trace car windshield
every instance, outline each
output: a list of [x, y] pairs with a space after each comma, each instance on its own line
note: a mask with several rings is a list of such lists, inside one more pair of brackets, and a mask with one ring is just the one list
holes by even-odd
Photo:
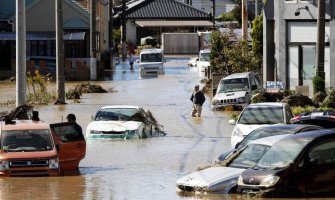
[[94, 121], [117, 121], [121, 120], [125, 121], [129, 120], [129, 118], [139, 111], [138, 109], [134, 108], [107, 108], [100, 110], [97, 114]]
[[207, 53], [200, 53], [199, 61], [209, 61], [209, 52], [205, 52]]
[[277, 169], [284, 168], [290, 165], [294, 161], [301, 151], [305, 146], [305, 145], [309, 143], [311, 139], [295, 140], [297, 139], [292, 139], [288, 140], [282, 140], [278, 142], [269, 149], [266, 153], [259, 161], [256, 167], [256, 168], [271, 169]]
[[243, 168], [249, 168], [255, 166], [257, 163], [261, 158], [267, 151], [267, 150], [271, 147], [266, 145], [260, 144], [250, 144], [246, 146], [245, 147], [240, 153], [238, 152], [236, 152], [237, 156], [230, 162], [228, 166], [230, 167]]
[[1, 150], [8, 152], [39, 151], [48, 151], [53, 149], [53, 144], [50, 131], [48, 130], [4, 130], [1, 134]]
[[221, 81], [218, 87], [218, 93], [234, 92], [241, 91], [247, 91], [249, 90], [249, 86], [248, 79], [246, 78], [237, 78], [233, 79], [225, 79]]
[[294, 130], [293, 129], [277, 128], [260, 128], [258, 129], [257, 129], [248, 134], [239, 144], [237, 148], [240, 148], [245, 145], [254, 140], [266, 137], [285, 134], [290, 134], [294, 132]]
[[162, 62], [162, 54], [158, 53], [153, 53], [149, 54], [141, 54], [141, 62]]
[[284, 121], [283, 107], [247, 107], [242, 113], [239, 119], [239, 124], [272, 124], [283, 123]]

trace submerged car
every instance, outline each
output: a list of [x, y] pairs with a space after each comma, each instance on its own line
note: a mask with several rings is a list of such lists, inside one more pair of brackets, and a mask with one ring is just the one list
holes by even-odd
[[225, 161], [225, 166], [219, 167], [212, 167], [192, 173], [181, 178], [177, 182], [177, 188], [182, 191], [192, 192], [227, 193], [234, 193], [237, 187], [237, 180], [240, 174], [245, 170], [255, 165], [258, 161], [272, 145], [285, 136], [286, 135], [280, 135], [271, 137], [259, 139], [251, 142], [233, 154], [228, 157]]
[[164, 62], [165, 62], [164, 58], [164, 54], [163, 49], [143, 49], [140, 54], [139, 57], [139, 69], [140, 75], [145, 75], [160, 74], [164, 74]]
[[196, 67], [197, 65], [197, 63], [199, 59], [200, 58], [197, 57], [190, 59], [188, 63], [188, 66], [192, 67]]
[[302, 113], [295, 117], [291, 119], [291, 123], [296, 124], [311, 124], [321, 126], [325, 128], [335, 128], [335, 112], [331, 111], [314, 111], [312, 112], [306, 112]]
[[138, 106], [116, 105], [103, 107], [93, 116], [93, 121], [87, 126], [86, 131], [86, 138], [119, 138], [123, 139], [136, 138], [145, 138], [151, 136], [152, 132], [152, 126], [145, 123], [140, 119], [133, 116], [140, 115], [146, 113], [143, 109]]
[[48, 124], [40, 121], [26, 120], [16, 120], [9, 123], [1, 122], [1, 129], [0, 133], [1, 137], [0, 149], [0, 175], [7, 176], [52, 176], [76, 174], [79, 173], [78, 168], [79, 162], [85, 157], [86, 149], [86, 143], [82, 133], [80, 133], [74, 128], [74, 124], [70, 123]]
[[227, 158], [227, 156], [228, 156], [244, 146], [245, 145], [254, 140], [266, 137], [285, 134], [295, 134], [308, 131], [324, 129], [322, 127], [314, 125], [300, 124], [276, 124], [274, 125], [268, 125], [262, 126], [254, 130], [250, 133], [240, 142], [236, 144], [235, 148], [230, 151], [224, 153], [220, 155], [217, 159], [217, 161], [221, 161]]
[[335, 129], [324, 129], [292, 135], [288, 135], [279, 141], [270, 148], [253, 168], [247, 170], [242, 173], [238, 180], [238, 191], [244, 194], [254, 195], [257, 194], [267, 197], [335, 197]]
[[242, 112], [241, 112], [237, 121], [233, 119], [234, 120], [229, 120], [229, 124], [235, 125], [235, 126], [232, 132], [231, 139], [231, 145], [233, 149], [238, 142], [242, 141], [244, 137], [245, 137], [252, 131], [261, 126], [268, 124], [290, 124], [290, 120], [294, 117], [293, 113], [290, 107], [285, 103], [272, 103], [256, 103], [250, 104], [244, 108]]

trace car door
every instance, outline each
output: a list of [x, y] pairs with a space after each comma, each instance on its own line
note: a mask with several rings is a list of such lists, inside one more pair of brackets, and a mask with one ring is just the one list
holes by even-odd
[[304, 169], [304, 175], [300, 182], [300, 183], [305, 189], [305, 193], [309, 196], [326, 196], [333, 195], [335, 191], [335, 138], [330, 139], [328, 138], [320, 141], [311, 146], [304, 156], [306, 161]]
[[61, 172], [63, 175], [67, 171], [77, 171], [79, 163], [85, 156], [86, 152], [86, 142], [84, 137], [82, 133], [76, 128], [77, 124], [71, 123], [65, 122], [67, 123], [58, 123], [50, 125], [51, 130], [55, 143], [58, 149], [59, 161]]

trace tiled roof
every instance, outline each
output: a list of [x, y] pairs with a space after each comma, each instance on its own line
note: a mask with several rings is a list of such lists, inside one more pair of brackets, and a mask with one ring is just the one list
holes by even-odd
[[[16, 5], [15, 0], [0, 0], [0, 19], [6, 20], [11, 18], [11, 17], [15, 15], [16, 11]], [[39, 0], [26, 0], [25, 2], [26, 8], [32, 5]]]
[[63, 27], [66, 29], [89, 29], [90, 25], [78, 17], [74, 17], [76, 18], [73, 18], [65, 22], [64, 23]]
[[125, 13], [127, 19], [165, 19], [170, 20], [174, 19], [183, 20], [187, 19], [188, 20], [210, 20], [211, 18], [209, 14], [201, 10], [195, 8], [189, 5], [173, 0], [139, 0], [137, 1], [133, 1], [127, 4], [127, 9]]

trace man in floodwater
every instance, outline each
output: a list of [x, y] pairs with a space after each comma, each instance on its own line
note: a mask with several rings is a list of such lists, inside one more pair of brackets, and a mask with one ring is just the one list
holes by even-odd
[[67, 120], [69, 123], [73, 123], [75, 125], [75, 129], [76, 129], [78, 133], [82, 134], [82, 128], [76, 121], [76, 116], [73, 114], [71, 113], [67, 115]]
[[194, 88], [194, 90], [192, 94], [190, 99], [193, 103], [192, 110], [192, 117], [200, 117], [201, 115], [202, 110], [202, 106], [205, 101], [205, 97], [202, 91], [199, 90], [199, 85], [195, 85]]

